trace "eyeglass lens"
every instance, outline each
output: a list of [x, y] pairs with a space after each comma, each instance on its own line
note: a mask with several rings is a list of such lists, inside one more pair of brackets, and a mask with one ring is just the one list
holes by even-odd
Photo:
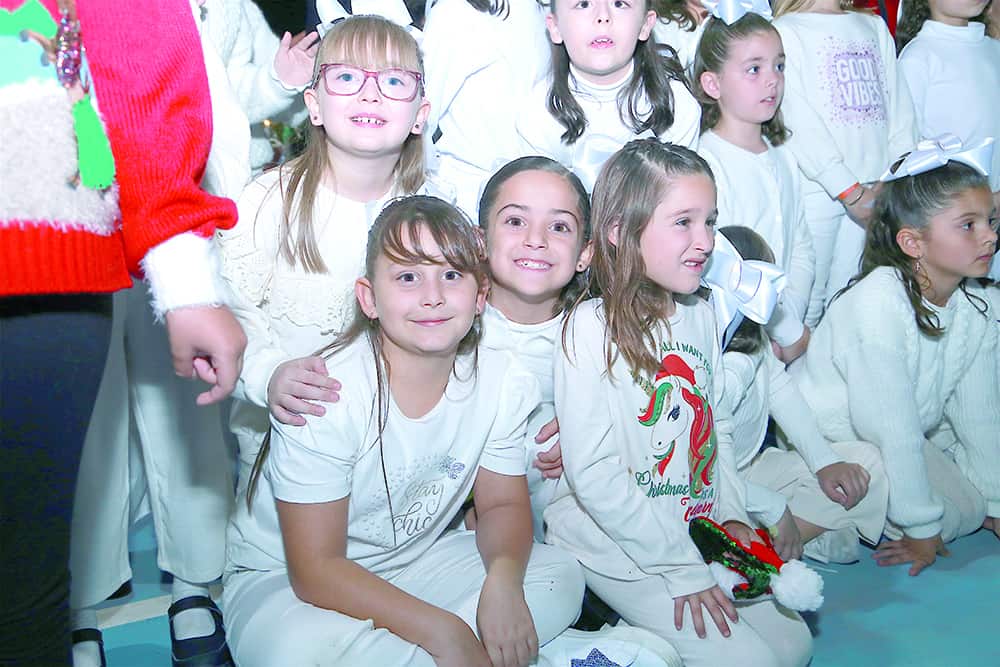
[[376, 79], [377, 86], [381, 94], [390, 99], [407, 101], [414, 98], [418, 84], [418, 78], [406, 70], [398, 69], [387, 69], [372, 73], [353, 66], [335, 64], [325, 68], [324, 74], [326, 87], [331, 94], [340, 95], [352, 95], [361, 90], [370, 75]]

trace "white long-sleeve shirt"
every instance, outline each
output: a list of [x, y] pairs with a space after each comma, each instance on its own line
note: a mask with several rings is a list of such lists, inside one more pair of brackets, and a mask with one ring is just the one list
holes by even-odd
[[781, 36], [786, 54], [785, 91], [781, 112], [792, 134], [786, 144], [795, 156], [805, 177], [804, 190], [807, 195], [824, 191], [833, 199], [856, 182], [875, 182], [890, 164], [904, 152], [912, 149], [916, 141], [912, 103], [903, 78], [897, 71], [893, 39], [881, 17], [859, 12], [848, 12], [843, 14], [796, 13], [780, 16], [774, 23]]
[[505, 15], [497, 16], [476, 10], [464, 0], [441, 0], [429, 9], [424, 32], [423, 48], [426, 79], [426, 94], [431, 106], [427, 138], [440, 128], [441, 136], [434, 146], [437, 158], [430, 165], [439, 182], [448, 184], [455, 189], [459, 206], [475, 221], [481, 191], [489, 177], [505, 163], [522, 155], [522, 145], [515, 129], [515, 121], [533, 84], [549, 70], [550, 46], [545, 32], [544, 11], [535, 0], [509, 0]]
[[801, 338], [807, 314], [814, 314], [817, 320], [821, 312], [822, 302], [810, 303], [814, 273], [814, 251], [802, 201], [801, 177], [794, 157], [784, 146], [774, 147], [768, 143], [765, 153], [757, 154], [728, 142], [711, 130], [702, 135], [698, 151], [711, 166], [717, 184], [718, 220], [720, 226], [739, 225], [749, 227], [761, 235], [771, 248], [777, 264], [786, 272], [787, 284], [778, 307], [767, 325], [768, 334], [783, 347], [791, 345]]
[[[985, 497], [989, 516], [1000, 516], [1000, 418], [996, 356], [998, 340], [997, 315], [990, 310], [985, 315], [958, 289], [944, 307], [931, 306], [946, 332], [936, 339], [920, 333], [901, 281], [893, 269], [881, 266], [832, 303], [813, 336], [806, 354], [791, 370], [825, 437], [830, 441], [863, 440], [879, 446], [890, 485], [888, 517], [913, 538], [927, 538], [940, 533], [943, 507], [930, 488], [922, 449], [926, 436], [948, 418], [960, 445], [952, 454], [961, 470]], [[967, 290], [987, 302], [984, 289], [969, 284]]]
[[605, 326], [602, 300], [596, 299], [581, 304], [571, 315], [565, 350], [561, 344], [555, 354], [555, 397], [565, 471], [554, 501], [544, 513], [548, 528], [547, 541], [569, 551], [588, 568], [614, 578], [633, 580], [660, 574], [674, 597], [711, 588], [716, 583], [688, 534], [688, 521], [698, 516], [709, 516], [720, 522], [734, 520], [747, 521], [743, 484], [736, 474], [728, 415], [720, 408], [724, 382], [714, 314], [710, 306], [694, 296], [678, 300], [676, 314], [657, 332], [662, 342], [656, 356], [664, 355], [659, 374], [633, 377], [624, 358], [619, 356], [608, 375], [605, 359]]
[[[564, 144], [560, 138], [566, 129], [548, 112], [546, 104], [550, 83], [547, 79], [535, 85], [517, 121], [517, 129], [529, 151], [555, 159], [576, 173], [588, 190], [592, 190], [600, 169], [606, 160], [626, 143], [634, 139], [650, 137], [696, 149], [700, 130], [700, 107], [684, 83], [676, 80], [671, 82], [674, 104], [674, 122], [667, 131], [658, 136], [651, 131], [637, 133], [623, 122], [620, 114], [618, 96], [627, 85], [632, 75], [632, 68], [617, 82], [605, 85], [592, 84], [576, 74], [571, 65], [570, 89], [584, 111], [587, 122], [583, 135], [572, 144]], [[640, 114], [645, 115], [649, 109], [649, 102], [645, 101], [639, 105]]]
[[[732, 435], [736, 464], [739, 471], [747, 469], [763, 445], [769, 417], [773, 417], [797, 452], [801, 455], [813, 473], [828, 465], [842, 460], [832, 449], [823, 436], [810, 407], [780, 360], [776, 358], [767, 346], [753, 355], [727, 351], [723, 356], [726, 390], [723, 396], [725, 411], [733, 417]], [[761, 486], [747, 483], [747, 510], [768, 526], [776, 524], [787, 506], [784, 495]]]
[[[914, 102], [917, 129], [921, 137], [930, 138], [949, 132], [958, 136], [967, 147], [988, 137], [1000, 139], [1000, 41], [986, 36], [984, 23], [972, 22], [963, 27], [927, 20], [917, 35], [903, 50], [899, 58], [899, 67], [906, 80]], [[1000, 149], [994, 149], [990, 184], [993, 191], [1000, 191]]]

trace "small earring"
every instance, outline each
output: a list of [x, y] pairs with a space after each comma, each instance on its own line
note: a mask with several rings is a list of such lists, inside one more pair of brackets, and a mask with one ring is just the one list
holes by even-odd
[[576, 269], [577, 272], [582, 272], [585, 268], [584, 264], [581, 262], [577, 264]]

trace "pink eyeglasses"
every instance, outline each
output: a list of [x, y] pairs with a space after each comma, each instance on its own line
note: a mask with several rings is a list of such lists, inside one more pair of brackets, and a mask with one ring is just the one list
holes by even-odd
[[340, 63], [327, 63], [319, 67], [318, 78], [322, 78], [327, 94], [343, 96], [358, 94], [369, 78], [374, 78], [380, 94], [389, 99], [408, 102], [414, 100], [419, 90], [422, 79], [420, 72], [396, 68], [372, 71], [348, 64]]

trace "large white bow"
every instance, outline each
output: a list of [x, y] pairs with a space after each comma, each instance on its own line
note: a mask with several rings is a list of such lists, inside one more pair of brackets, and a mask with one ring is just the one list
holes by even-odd
[[769, 20], [772, 18], [772, 11], [768, 0], [702, 0], [703, 6], [715, 17], [724, 21], [727, 25], [731, 25], [748, 13], [756, 13]]
[[[316, 28], [322, 38], [334, 22], [355, 15], [377, 15], [406, 28], [411, 29], [412, 18], [403, 0], [353, 0], [351, 5], [354, 12], [348, 12], [338, 0], [316, 0], [316, 9], [321, 22]], [[421, 34], [414, 27], [415, 36]]]
[[970, 166], [984, 176], [989, 176], [994, 146], [994, 138], [988, 137], [976, 145], [965, 149], [961, 140], [953, 133], [946, 133], [932, 139], [921, 140], [917, 145], [915, 150], [908, 154], [894, 172], [891, 167], [882, 176], [880, 180], [886, 182], [909, 176], [917, 175], [945, 165], [950, 161], [956, 161]]
[[727, 346], [744, 317], [760, 324], [767, 323], [778, 303], [780, 295], [786, 284], [785, 274], [777, 265], [768, 262], [742, 259], [738, 251], [720, 231], [715, 233], [715, 247], [709, 260], [702, 282], [712, 290], [712, 301], [716, 315], [718, 330], [723, 350]]
[[571, 161], [573, 170], [581, 180], [588, 192], [592, 192], [597, 179], [603, 166], [612, 155], [622, 148], [623, 144], [619, 141], [609, 136], [601, 134], [592, 134], [581, 139], [574, 151]]

